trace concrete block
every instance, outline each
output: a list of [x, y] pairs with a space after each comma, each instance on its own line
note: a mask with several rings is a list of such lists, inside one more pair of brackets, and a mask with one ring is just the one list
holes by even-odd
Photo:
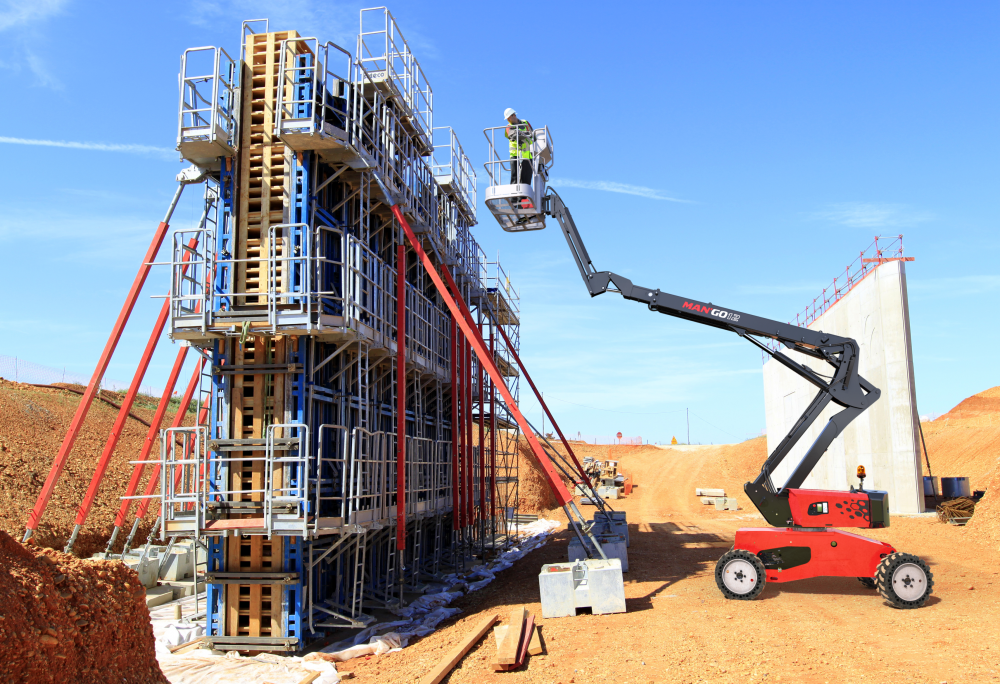
[[701, 496], [708, 497], [726, 497], [725, 490], [720, 488], [696, 488], [695, 495], [701, 497]]
[[[161, 581], [161, 587], [168, 587], [172, 589], [174, 600], [187, 596], [193, 595], [194, 591], [194, 584], [190, 582], [170, 581]], [[205, 592], [205, 584], [203, 581], [198, 583], [197, 588], [198, 593]]]
[[591, 607], [593, 614], [621, 613], [626, 611], [621, 565], [617, 559], [600, 559], [543, 565], [539, 578], [539, 584], [543, 618], [574, 616], [579, 608]]
[[609, 511], [605, 514], [600, 512], [595, 513], [594, 520], [598, 520], [604, 518], [609, 518], [615, 522], [616, 526], [615, 533], [625, 534], [627, 544], [630, 544], [630, 541], [625, 511]]
[[175, 544], [170, 553], [160, 560], [159, 571], [159, 579], [172, 581], [179, 580], [192, 576], [194, 572], [194, 561], [195, 555], [192, 548], [178, 544]]
[[735, 498], [721, 497], [714, 498], [715, 510], [739, 510], [738, 504]]
[[[595, 536], [605, 554], [609, 559], [614, 558], [620, 560], [622, 572], [628, 572], [628, 555], [626, 541], [624, 535], [608, 534], [599, 534]], [[578, 538], [574, 536], [568, 546], [568, 561], [584, 560], [588, 558], [588, 553]], [[594, 555], [598, 555], [596, 550], [592, 550]], [[590, 547], [589, 539], [585, 538]]]
[[608, 519], [600, 513], [596, 513], [592, 522], [594, 526], [591, 530], [596, 534], [613, 534], [623, 536], [626, 540], [626, 546], [629, 545], [628, 525], [624, 518], [624, 512], [622, 512], [621, 517]]
[[168, 586], [155, 586], [146, 590], [146, 606], [150, 608], [164, 604], [174, 600], [173, 588]]
[[716, 502], [716, 497], [709, 497], [705, 496], [707, 497], [700, 497], [700, 500], [703, 505], [712, 505]]
[[131, 554], [125, 556], [122, 561], [137, 573], [140, 581], [144, 587], [149, 588], [155, 587], [157, 583], [159, 566], [157, 558], [143, 557], [141, 551], [135, 557]]
[[602, 486], [597, 488], [597, 493], [602, 499], [609, 500], [616, 500], [618, 497], [618, 489], [612, 486], [608, 487], [606, 486]]

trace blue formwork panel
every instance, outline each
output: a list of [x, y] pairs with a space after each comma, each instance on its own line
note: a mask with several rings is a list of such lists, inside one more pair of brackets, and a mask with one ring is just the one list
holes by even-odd
[[[224, 614], [225, 600], [225, 585], [209, 583], [206, 586], [206, 617], [207, 635], [212, 636], [222, 636], [222, 618]], [[207, 572], [216, 572], [224, 570], [224, 537], [206, 537], [208, 553], [207, 558]]]

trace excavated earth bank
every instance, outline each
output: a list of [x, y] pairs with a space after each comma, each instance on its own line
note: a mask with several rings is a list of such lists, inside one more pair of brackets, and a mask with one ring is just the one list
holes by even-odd
[[134, 572], [118, 561], [85, 561], [54, 550], [22, 545], [0, 530], [0, 682], [121, 683], [167, 683], [155, 659], [154, 640], [143, 588]]

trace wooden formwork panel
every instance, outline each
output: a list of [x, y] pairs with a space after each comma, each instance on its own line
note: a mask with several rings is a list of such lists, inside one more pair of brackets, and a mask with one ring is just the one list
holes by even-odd
[[[233, 375], [231, 437], [237, 439], [261, 439], [265, 437], [267, 425], [284, 422], [286, 380], [283, 374], [246, 373]], [[282, 586], [278, 584], [227, 584], [226, 589], [226, 635], [231, 636], [246, 636], [255, 637], [282, 636]], [[272, 572], [282, 570], [283, 542], [279, 535], [268, 539], [260, 535], [240, 535], [226, 540], [226, 572]], [[247, 460], [231, 460], [228, 489], [247, 493], [232, 495], [231, 500], [247, 502], [263, 502], [265, 480], [265, 464], [261, 459], [265, 452], [248, 450], [241, 453]], [[250, 335], [242, 345], [236, 343], [234, 358], [236, 367], [281, 363], [287, 358], [288, 339]], [[282, 483], [280, 468], [272, 472], [273, 486], [280, 487]], [[252, 518], [261, 516], [261, 510], [232, 517]]]
[[[289, 195], [291, 184], [292, 151], [274, 137], [273, 130], [280, 75], [281, 41], [299, 36], [293, 31], [248, 35], [246, 44], [247, 62], [244, 66], [242, 98], [242, 126], [239, 155], [239, 199], [236, 244], [237, 259], [241, 259], [236, 272], [236, 291], [243, 293], [266, 292], [270, 226], [287, 222], [289, 211]], [[266, 303], [258, 297], [250, 296], [237, 299], [237, 305], [258, 305]], [[276, 266], [280, 279], [283, 269], [281, 263]]]

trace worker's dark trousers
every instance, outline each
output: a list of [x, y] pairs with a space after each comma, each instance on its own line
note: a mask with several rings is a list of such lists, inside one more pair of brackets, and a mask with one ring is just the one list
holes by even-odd
[[531, 184], [532, 177], [533, 173], [531, 160], [511, 160], [511, 177], [510, 184], [515, 184], [519, 183], [526, 184]]

